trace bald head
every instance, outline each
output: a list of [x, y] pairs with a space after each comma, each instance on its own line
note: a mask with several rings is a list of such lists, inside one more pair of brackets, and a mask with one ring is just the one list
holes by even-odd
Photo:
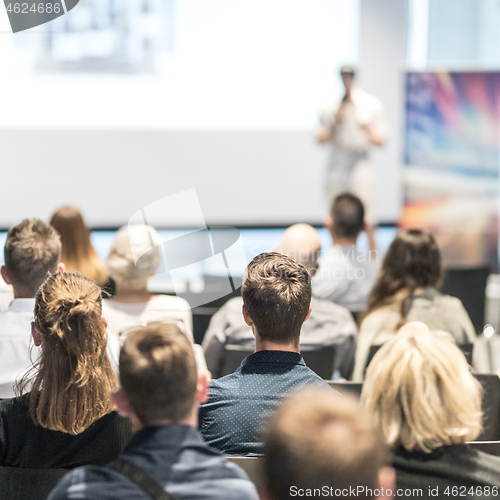
[[302, 263], [309, 271], [313, 276], [316, 271], [318, 266], [318, 259], [321, 246], [319, 235], [315, 228], [307, 224], [296, 224], [288, 227], [283, 236], [280, 246], [277, 251]]

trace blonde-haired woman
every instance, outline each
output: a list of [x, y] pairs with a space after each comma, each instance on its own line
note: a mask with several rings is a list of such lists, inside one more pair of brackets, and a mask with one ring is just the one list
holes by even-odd
[[122, 227], [118, 232], [107, 259], [107, 268], [116, 285], [116, 293], [111, 299], [103, 300], [103, 311], [108, 323], [108, 331], [123, 340], [125, 335], [134, 328], [153, 322], [176, 322], [179, 326], [188, 336], [192, 341], [192, 314], [188, 303], [183, 298], [172, 296], [151, 294], [148, 289], [148, 279], [154, 275], [162, 260], [161, 245], [161, 240], [155, 229], [147, 225], [137, 224]]
[[422, 324], [408, 323], [377, 352], [368, 368], [362, 392], [362, 403], [373, 415], [387, 442], [394, 450], [393, 464], [396, 471], [398, 488], [423, 488], [423, 498], [429, 498], [429, 488], [438, 488], [439, 498], [445, 498], [447, 488], [450, 497], [472, 488], [473, 496], [480, 496], [479, 489], [485, 494], [493, 495], [492, 487], [500, 488], [500, 458], [489, 455], [476, 450], [465, 443], [477, 439], [482, 427], [481, 388], [479, 383], [471, 374], [466, 360], [450, 335], [442, 332], [431, 332]]
[[101, 287], [107, 284], [109, 278], [105, 265], [97, 254], [91, 243], [89, 231], [80, 212], [74, 207], [68, 205], [57, 210], [51, 218], [50, 223], [60, 235], [62, 246], [61, 260], [65, 265], [66, 270], [79, 273], [93, 280]]
[[105, 323], [101, 314], [101, 290], [94, 282], [80, 275], [65, 272], [51, 275], [40, 288], [36, 296], [32, 333], [34, 344], [41, 347], [41, 354], [31, 371], [24, 376], [17, 389], [19, 397], [0, 401], [0, 465], [15, 467], [42, 468], [70, 468], [86, 464], [104, 465], [117, 456], [131, 436], [130, 421], [119, 416], [112, 401], [112, 391], [117, 387], [117, 374], [111, 365], [106, 351], [107, 339]]

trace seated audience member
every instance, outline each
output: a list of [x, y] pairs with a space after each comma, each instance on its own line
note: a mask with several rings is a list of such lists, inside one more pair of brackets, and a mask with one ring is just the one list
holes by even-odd
[[90, 231], [86, 226], [82, 216], [76, 208], [70, 206], [66, 206], [56, 211], [52, 217], [50, 223], [60, 235], [62, 247], [61, 259], [64, 264], [67, 271], [81, 274], [96, 282], [101, 287], [107, 284], [109, 279], [106, 267], [95, 251], [90, 240]]
[[14, 299], [14, 294], [12, 285], [8, 284], [1, 277], [0, 282], [0, 313], [8, 310], [10, 305]]
[[[334, 368], [345, 378], [349, 377], [352, 366], [357, 328], [352, 316], [348, 310], [329, 301], [313, 298], [311, 302], [312, 310], [308, 321], [303, 324], [300, 337], [300, 348], [313, 348], [318, 349], [329, 346], [336, 346]], [[211, 320], [203, 341], [203, 345], [208, 367], [212, 374], [218, 373], [225, 345], [238, 345], [251, 349], [255, 349], [255, 338], [250, 327], [246, 324], [242, 314], [243, 301], [241, 297], [237, 297], [230, 300], [215, 313]], [[321, 245], [318, 233], [313, 227], [305, 224], [297, 224], [288, 228], [285, 232], [280, 246], [277, 251], [301, 262], [309, 271], [312, 277], [316, 272]]]
[[261, 455], [260, 435], [266, 420], [276, 409], [281, 398], [304, 386], [315, 385], [328, 388], [326, 383], [305, 365], [299, 350], [301, 326], [311, 313], [311, 277], [306, 268], [297, 261], [278, 253], [263, 253], [254, 258], [247, 267], [242, 287], [243, 313], [246, 323], [250, 326], [255, 337], [255, 353], [247, 357], [235, 372], [212, 382], [209, 401], [200, 408], [200, 429], [207, 443], [229, 455]]
[[473, 344], [475, 340], [475, 331], [469, 316], [459, 299], [440, 293], [437, 288], [441, 278], [441, 257], [439, 249], [433, 236], [421, 230], [403, 230], [398, 234], [385, 255], [379, 275], [369, 297], [367, 308], [363, 315], [357, 342], [353, 380], [362, 382], [371, 346], [378, 346], [391, 339], [399, 328], [407, 321], [419, 321], [424, 323], [432, 330], [441, 330], [451, 333], [458, 345]]
[[30, 371], [25, 374], [18, 387], [19, 397], [0, 401], [0, 466], [35, 468], [71, 468], [85, 464], [104, 464], [116, 457], [131, 436], [130, 421], [119, 416], [112, 400], [112, 391], [117, 387], [117, 375], [106, 353], [107, 337], [105, 322], [101, 313], [101, 290], [94, 282], [80, 275], [62, 272], [50, 275], [37, 292], [31, 329], [35, 346], [41, 346], [41, 355]]
[[[120, 357], [120, 389], [115, 395], [115, 399], [122, 413], [131, 416], [135, 434], [118, 461], [113, 462], [107, 467], [90, 466], [78, 469], [65, 476], [49, 497], [50, 500], [74, 499], [76, 493], [80, 500], [121, 500], [125, 498], [149, 498], [137, 483], [137, 475], [147, 474], [149, 484], [156, 483], [160, 491], [165, 490], [178, 500], [188, 499], [219, 500], [223, 498], [243, 500], [257, 500], [258, 496], [253, 485], [244, 472], [235, 465], [227, 462], [221, 454], [206, 445], [197, 431], [198, 408], [200, 403], [206, 400], [209, 377], [208, 371], [197, 373], [192, 345], [176, 325], [156, 324], [135, 330], [126, 338]], [[131, 469], [135, 477], [131, 477], [127, 471]]]
[[[480, 486], [485, 495], [492, 494], [492, 486], [500, 487], [500, 458], [480, 452], [465, 443], [475, 440], [480, 433], [482, 424], [481, 401], [481, 385], [471, 374], [466, 359], [448, 334], [441, 332], [424, 332], [421, 327], [408, 324], [379, 350], [368, 368], [361, 398], [362, 403], [373, 415], [387, 442], [394, 450], [393, 465], [396, 471], [397, 488], [417, 490], [421, 488], [423, 492], [418, 498], [448, 498], [455, 490], [464, 491], [473, 498], [480, 497], [475, 488]], [[469, 487], [474, 487], [472, 496]]]
[[272, 419], [264, 437], [263, 485], [261, 489], [261, 500], [288, 500], [294, 497], [332, 497], [390, 500], [395, 492], [394, 485], [394, 470], [389, 466], [390, 454], [371, 417], [361, 410], [357, 401], [316, 390], [311, 390], [295, 395], [283, 404]]
[[127, 332], [139, 326], [143, 326], [151, 322], [167, 322], [176, 321], [182, 323], [181, 327], [192, 341], [192, 315], [188, 302], [179, 297], [163, 295], [154, 295], [149, 292], [147, 285], [149, 277], [153, 276], [160, 264], [162, 259], [161, 240], [154, 228], [141, 224], [125, 226], [120, 229], [110, 250], [107, 260], [107, 265], [110, 276], [114, 279], [116, 286], [116, 292], [113, 298], [103, 300], [103, 313], [108, 322], [108, 331], [117, 336], [125, 336]]
[[[320, 261], [319, 269], [313, 279], [313, 295], [318, 298], [329, 300], [347, 308], [352, 312], [359, 313], [365, 309], [367, 297], [376, 278], [378, 267], [376, 247], [372, 228], [367, 226], [364, 221], [365, 212], [362, 202], [355, 196], [347, 192], [336, 197], [332, 204], [331, 213], [326, 222], [326, 227], [330, 231], [333, 241], [333, 246], [330, 250]], [[367, 254], [356, 248], [357, 237], [363, 229], [367, 233], [371, 252]]]
[[35, 295], [39, 287], [43, 282], [47, 273], [63, 270], [64, 266], [60, 264], [61, 246], [59, 236], [51, 226], [40, 220], [25, 220], [10, 229], [7, 235], [4, 251], [5, 264], [1, 269], [1, 274], [5, 282], [13, 286], [14, 298], [7, 311], [0, 313], [0, 398], [9, 398], [14, 396], [14, 387], [16, 379], [20, 373], [31, 366], [31, 359], [37, 359], [38, 349], [30, 351], [31, 332], [30, 328], [35, 302]]

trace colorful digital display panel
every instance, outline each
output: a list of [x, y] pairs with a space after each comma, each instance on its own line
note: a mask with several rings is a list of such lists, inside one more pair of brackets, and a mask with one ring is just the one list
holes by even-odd
[[401, 225], [407, 228], [423, 228], [435, 234], [442, 250], [444, 263], [447, 267], [473, 267], [489, 265], [494, 269], [498, 267], [498, 226], [499, 204], [498, 193], [500, 145], [500, 72], [407, 72], [406, 80], [405, 166], [403, 176], [405, 191], [405, 200]]

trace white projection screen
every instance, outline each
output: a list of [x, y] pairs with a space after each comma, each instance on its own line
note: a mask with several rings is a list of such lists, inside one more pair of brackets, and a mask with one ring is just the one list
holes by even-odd
[[299, 221], [322, 222], [326, 208], [321, 182], [327, 151], [315, 143], [314, 134], [321, 108], [341, 94], [337, 71], [340, 64], [357, 62], [359, 55], [359, 0], [142, 0], [84, 0], [64, 15], [44, 25], [17, 34], [8, 33], [8, 15], [0, 4], [0, 59], [2, 66], [0, 85], [0, 161], [3, 183], [0, 201], [0, 228], [8, 227], [24, 217], [47, 217], [61, 205], [72, 204], [80, 208], [91, 226], [120, 226], [141, 207], [174, 193], [195, 188], [207, 223], [236, 225], [285, 224]]

